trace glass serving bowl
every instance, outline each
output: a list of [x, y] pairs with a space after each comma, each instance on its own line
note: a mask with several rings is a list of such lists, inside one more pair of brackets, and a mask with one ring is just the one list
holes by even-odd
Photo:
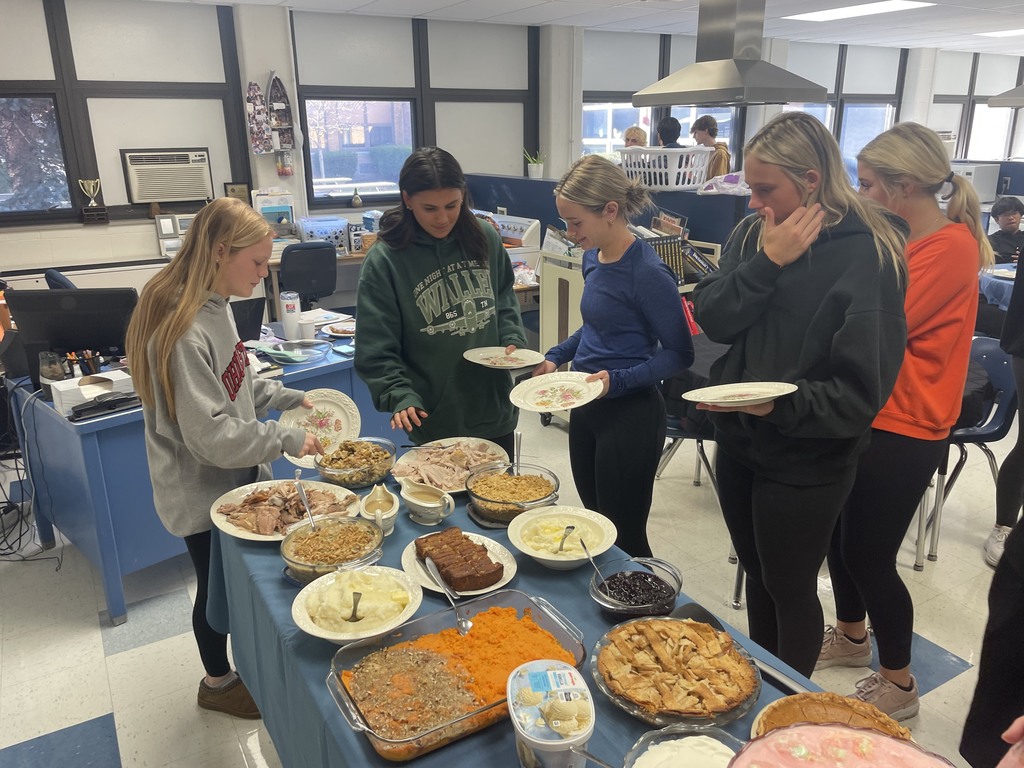
[[321, 361], [325, 358], [333, 346], [328, 341], [306, 340], [299, 340], [297, 341], [284, 341], [271, 345], [267, 344], [260, 347], [263, 352], [278, 364], [303, 364]]
[[[383, 530], [372, 521], [357, 517], [353, 518], [329, 518], [316, 521], [316, 530], [311, 530], [308, 521], [297, 523], [290, 528], [281, 544], [281, 554], [291, 574], [297, 581], [308, 583], [328, 573], [343, 569], [358, 569], [374, 564], [382, 555]], [[319, 539], [317, 548], [336, 551], [336, 556], [329, 555], [322, 557], [307, 555], [302, 551], [302, 546], [311, 536]]]
[[[357, 439], [341, 441], [330, 454], [314, 455], [314, 465], [319, 472], [323, 480], [350, 489], [363, 488], [382, 481], [395, 464], [397, 448], [393, 442], [385, 438], [369, 437], [361, 437]], [[372, 445], [385, 451], [388, 456], [375, 461], [360, 462], [352, 460], [353, 450], [358, 451], [360, 443]], [[354, 466], [332, 466], [332, 461], [343, 462], [347, 464], [354, 463]]]
[[[508, 523], [517, 516], [528, 510], [553, 504], [558, 500], [559, 481], [557, 476], [550, 470], [538, 465], [526, 464], [515, 464], [508, 462], [497, 462], [477, 467], [467, 476], [466, 483], [467, 493], [477, 513], [483, 518], [500, 523]], [[490, 490], [480, 491], [481, 484], [502, 476], [527, 478], [533, 476], [548, 481], [544, 491], [522, 498], [522, 494], [517, 494], [516, 500], [510, 500], [511, 496], [503, 498]], [[500, 481], [513, 485], [515, 481]]]
[[[660, 729], [647, 732], [637, 741], [625, 756], [623, 768], [632, 768], [641, 757], [650, 749], [658, 745], [702, 736], [718, 742], [735, 754], [744, 746], [743, 742], [717, 727], [682, 724], [675, 724]], [[727, 766], [731, 758], [723, 758], [722, 767]], [[711, 763], [701, 763], [701, 765], [708, 765]]]
[[681, 572], [671, 563], [663, 559], [651, 557], [635, 557], [612, 560], [599, 566], [606, 582], [595, 572], [590, 580], [589, 591], [591, 598], [604, 610], [617, 616], [630, 617], [665, 615], [674, 610], [682, 584]]

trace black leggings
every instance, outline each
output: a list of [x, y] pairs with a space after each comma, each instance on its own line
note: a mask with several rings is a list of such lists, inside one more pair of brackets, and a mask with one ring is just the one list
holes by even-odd
[[202, 533], [186, 536], [184, 540], [193, 563], [197, 578], [197, 592], [192, 615], [193, 630], [206, 673], [211, 677], [220, 677], [231, 672], [227, 654], [227, 636], [214, 630], [208, 622], [206, 612], [210, 565], [211, 530]]
[[869, 616], [878, 645], [880, 665], [889, 669], [902, 669], [910, 664], [914, 611], [912, 599], [897, 571], [896, 560], [899, 549], [926, 489], [948, 447], [947, 440], [921, 440], [881, 430], [871, 430], [871, 443], [859, 459], [854, 485], [834, 531], [828, 561], [838, 620], [845, 622], [859, 622]]
[[1015, 356], [1011, 360], [1018, 398], [1018, 434], [1016, 443], [1003, 461], [998, 474], [996, 501], [996, 525], [1014, 527], [1024, 499], [1024, 425], [1024, 371], [1024, 358]]
[[648, 556], [652, 554], [646, 532], [656, 472], [666, 436], [667, 420], [664, 400], [659, 390], [653, 387], [616, 398], [601, 398], [572, 411], [569, 430], [569, 453], [574, 482], [583, 505], [608, 517], [615, 523], [618, 533], [616, 544], [632, 556]]
[[746, 590], [749, 637], [807, 677], [812, 673], [820, 651], [824, 618], [816, 590], [818, 572], [827, 552], [832, 530], [853, 482], [854, 466], [834, 483], [812, 486], [794, 486], [765, 478], [734, 459], [720, 444], [717, 454], [716, 470], [723, 515], [739, 560], [747, 575]]

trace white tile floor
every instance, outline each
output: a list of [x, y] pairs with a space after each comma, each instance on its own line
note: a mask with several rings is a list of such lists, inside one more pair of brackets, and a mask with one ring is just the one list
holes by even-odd
[[[97, 573], [74, 547], [66, 546], [60, 570], [52, 558], [28, 563], [0, 557], [0, 763], [17, 750], [18, 766], [86, 765], [75, 761], [81, 729], [111, 714], [122, 766], [204, 766], [232, 768], [267, 768], [281, 764], [262, 724], [202, 711], [194, 703], [202, 670], [187, 621], [195, 581], [186, 555], [126, 578], [130, 622], [114, 629], [99, 614], [106, 608]], [[914, 572], [912, 535], [900, 554], [901, 571], [915, 599], [917, 633], [975, 665], [986, 616], [986, 595], [993, 571], [984, 564], [980, 548], [994, 520], [994, 487], [982, 454], [975, 449], [945, 508], [939, 562], [929, 563], [923, 573]], [[743, 630], [745, 614], [728, 607], [735, 571], [726, 561], [729, 543], [710, 483], [693, 487], [694, 451], [690, 443], [679, 451], [657, 483], [649, 534], [656, 554], [674, 561], [684, 572], [684, 591]], [[977, 675], [972, 668], [923, 696], [921, 714], [907, 723], [920, 743], [965, 766], [955, 749]], [[566, 430], [556, 422], [545, 429], [535, 415], [522, 415], [523, 455], [553, 469], [563, 480], [562, 503], [578, 503], [568, 467]], [[823, 687], [848, 694], [863, 670], [831, 669], [814, 677]], [[818, 585], [827, 619], [834, 616], [827, 573], [823, 572]], [[994, 449], [1000, 459], [1015, 441], [1015, 431]], [[153, 636], [139, 636], [143, 624], [162, 628]], [[133, 621], [146, 611], [153, 619]]]

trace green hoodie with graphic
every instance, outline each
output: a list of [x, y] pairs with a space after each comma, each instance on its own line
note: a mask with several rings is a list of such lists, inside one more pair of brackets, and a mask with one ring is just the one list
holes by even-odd
[[410, 247], [398, 252], [379, 239], [367, 254], [361, 270], [358, 289], [355, 370], [368, 387], [378, 410], [393, 414], [414, 405], [430, 414], [409, 435], [416, 444], [454, 436], [493, 438], [513, 432], [518, 414], [508, 397], [512, 384], [508, 370], [487, 368], [463, 359], [464, 351], [478, 347], [515, 345], [524, 348], [526, 341], [513, 288], [514, 278], [511, 262], [495, 230], [483, 226], [488, 242], [487, 264], [481, 264], [464, 251], [460, 241], [451, 236], [439, 240], [421, 232]]

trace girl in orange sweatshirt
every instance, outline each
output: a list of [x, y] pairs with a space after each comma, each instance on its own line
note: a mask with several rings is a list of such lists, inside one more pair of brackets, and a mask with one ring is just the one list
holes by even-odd
[[[860, 194], [880, 202], [907, 222], [910, 230], [906, 251], [909, 279], [905, 302], [908, 340], [903, 364], [890, 398], [873, 422], [870, 445], [859, 459], [855, 483], [835, 529], [828, 560], [836, 603], [837, 625], [827, 626], [816, 670], [832, 666], [868, 666], [873, 658], [865, 621], [869, 614], [879, 650], [880, 671], [858, 682], [855, 697], [870, 702], [898, 720], [915, 716], [919, 708], [918, 686], [910, 671], [913, 607], [911, 598], [896, 569], [896, 555], [920, 500], [947, 447], [946, 439], [959, 414], [966, 377], [978, 299], [978, 270], [993, 263], [992, 250], [982, 230], [979, 200], [970, 183], [952, 174], [945, 150], [934, 131], [914, 123], [902, 123], [874, 138], [858, 155]], [[939, 196], [948, 204], [944, 213], [938, 205]]]

